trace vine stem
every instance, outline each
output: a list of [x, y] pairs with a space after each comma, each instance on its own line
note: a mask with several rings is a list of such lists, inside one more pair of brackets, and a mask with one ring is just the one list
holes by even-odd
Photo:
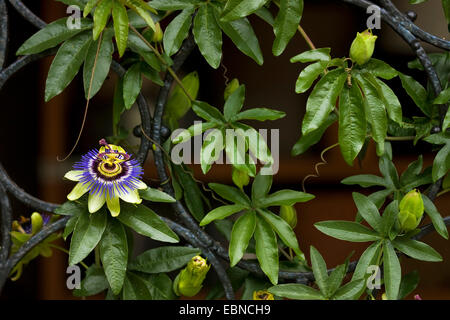
[[409, 136], [393, 137], [388, 136], [384, 139], [387, 141], [410, 141], [415, 139], [415, 136]]
[[171, 75], [173, 78], [181, 88], [191, 102], [195, 100], [192, 97], [184, 86], [182, 82], [171, 67], [170, 67], [166, 61], [161, 55], [157, 49], [149, 42], [147, 40], [138, 30], [131, 25], [129, 25], [130, 29], [152, 50], [155, 54], [158, 59], [166, 66], [168, 71]]

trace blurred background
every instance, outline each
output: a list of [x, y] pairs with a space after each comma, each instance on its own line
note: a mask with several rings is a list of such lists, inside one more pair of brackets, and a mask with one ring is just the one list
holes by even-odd
[[[76, 139], [82, 120], [85, 104], [82, 81], [79, 74], [65, 92], [44, 104], [45, 81], [52, 56], [29, 65], [13, 76], [0, 93], [2, 112], [0, 119], [0, 160], [13, 180], [28, 192], [47, 201], [62, 203], [74, 184], [62, 180], [63, 175], [82, 154], [96, 146], [99, 139], [112, 135], [112, 96], [117, 77], [111, 73], [100, 92], [91, 102], [84, 132], [74, 154], [66, 162], [58, 162], [57, 157], [63, 158], [71, 149]], [[271, 48], [274, 36], [271, 27], [256, 17], [250, 17], [252, 24], [259, 39], [264, 56], [264, 64], [261, 68], [252, 60], [239, 52], [228, 38], [224, 37], [223, 52], [223, 64], [227, 67], [226, 78], [237, 78], [246, 85], [246, 107], [272, 107], [286, 112], [287, 116], [281, 120], [250, 124], [257, 128], [280, 129], [280, 170], [274, 178], [273, 191], [284, 188], [301, 190], [301, 182], [305, 176], [314, 172], [314, 164], [320, 161], [320, 152], [337, 141], [337, 125], [328, 130], [321, 142], [299, 157], [291, 157], [290, 150], [301, 134], [300, 126], [308, 94], [294, 94], [295, 82], [304, 65], [289, 63], [291, 57], [309, 48], [298, 33], [280, 57], [272, 57]], [[358, 258], [367, 245], [338, 241], [323, 234], [313, 227], [314, 222], [332, 219], [353, 220], [356, 213], [351, 194], [354, 191], [365, 193], [377, 190], [341, 185], [340, 180], [351, 175], [367, 173], [379, 174], [374, 145], [370, 144], [365, 160], [351, 167], [346, 164], [336, 148], [325, 154], [328, 165], [320, 167], [320, 177], [306, 181], [306, 191], [317, 195], [314, 200], [297, 206], [299, 224], [296, 229], [301, 249], [308, 255], [311, 243], [322, 253], [330, 268], [341, 262], [355, 249], [352, 260]], [[336, 1], [306, 1], [301, 24], [317, 47], [331, 47], [333, 57], [347, 56], [350, 45], [357, 31], [365, 30], [367, 15], [361, 9]], [[16, 282], [8, 281], [0, 299], [74, 299], [66, 286], [67, 255], [54, 251], [52, 258], [38, 258], [25, 267], [22, 277]], [[402, 257], [402, 274], [418, 269], [421, 279], [419, 286], [414, 292], [420, 294], [423, 299], [450, 299], [450, 248], [447, 241], [434, 233], [422, 239], [440, 252], [444, 259], [441, 263], [419, 262]], [[195, 70], [199, 73], [200, 89], [198, 98], [220, 108], [223, 107], [224, 69], [212, 70], [197, 51], [192, 53], [180, 73], [185, 74]], [[425, 84], [424, 74], [407, 70], [407, 62], [415, 58], [410, 49], [396, 33], [383, 23], [381, 30], [374, 31], [378, 38], [374, 57], [384, 60], [403, 72], [407, 72]], [[449, 37], [440, 1], [429, 1], [424, 4], [412, 6], [405, 0], [399, 0], [395, 3], [402, 11], [413, 10], [419, 14], [416, 23], [425, 30], [441, 37]], [[10, 21], [9, 53], [6, 66], [14, 61], [17, 48], [37, 30], [8, 5]], [[394, 162], [399, 172], [403, 171], [409, 163], [417, 159], [418, 153], [423, 153], [425, 166], [431, 165], [433, 157], [426, 145], [419, 144], [415, 149], [411, 142], [393, 142]], [[25, 4], [45, 21], [50, 22], [66, 15], [66, 5], [53, 0], [29, 1], [24, 0]], [[231, 169], [225, 165], [215, 165], [205, 177], [198, 166], [192, 165], [196, 178], [205, 182], [231, 183]], [[388, 82], [400, 98], [405, 112], [417, 109], [401, 88], [400, 81], [395, 79]], [[153, 188], [158, 186], [155, 168], [150, 154], [145, 165], [145, 179]], [[122, 125], [130, 130], [140, 123], [137, 107], [123, 115]], [[152, 108], [159, 88], [145, 80], [143, 88], [144, 95]], [[447, 215], [450, 204], [449, 193], [437, 199], [437, 206], [443, 216]], [[32, 210], [13, 200], [15, 218], [31, 215]], [[156, 244], [140, 237], [136, 241], [136, 251], [141, 252]], [[187, 128], [196, 117], [190, 111], [181, 124]], [[133, 137], [127, 142], [132, 148], [138, 146], [139, 140]], [[429, 52], [439, 52], [434, 48], [425, 46]]]

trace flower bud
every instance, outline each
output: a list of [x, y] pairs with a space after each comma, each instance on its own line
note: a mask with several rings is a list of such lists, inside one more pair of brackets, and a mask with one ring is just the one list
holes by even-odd
[[402, 211], [407, 211], [415, 215], [418, 220], [420, 220], [421, 219], [424, 212], [424, 205], [422, 197], [420, 193], [415, 189], [409, 192], [404, 196], [400, 202], [399, 206], [399, 210]]
[[44, 221], [42, 217], [38, 212], [34, 212], [31, 216], [31, 221], [32, 235], [33, 235], [40, 231], [42, 228], [44, 224]]
[[178, 296], [184, 295], [182, 296], [190, 297], [194, 296], [201, 290], [203, 282], [210, 268], [205, 259], [200, 256], [194, 256], [191, 260], [186, 267], [177, 276], [174, 282], [173, 289]]
[[235, 90], [239, 88], [239, 80], [236, 78], [234, 78], [226, 87], [224, 92], [224, 96], [225, 102], [229, 97]]
[[371, 29], [367, 29], [361, 33], [358, 32], [356, 37], [353, 41], [350, 50], [350, 58], [355, 62], [360, 65], [362, 65], [369, 61], [373, 54], [377, 37], [373, 35]]
[[258, 291], [254, 291], [253, 294], [253, 300], [274, 300], [274, 298], [273, 294], [272, 294], [266, 290], [260, 290]]
[[161, 42], [163, 39], [163, 32], [159, 23], [155, 23], [155, 30], [152, 37], [152, 41], [156, 43]]
[[245, 186], [249, 184], [250, 179], [249, 176], [246, 171], [240, 170], [234, 167], [232, 167], [232, 180], [235, 185], [241, 189]]
[[280, 217], [284, 220], [294, 229], [297, 224], [297, 213], [294, 206], [291, 206], [283, 205], [281, 206], [280, 207]]

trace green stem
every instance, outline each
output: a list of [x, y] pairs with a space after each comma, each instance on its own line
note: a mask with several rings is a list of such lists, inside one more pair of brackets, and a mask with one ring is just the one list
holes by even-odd
[[415, 136], [408, 136], [394, 137], [390, 137], [388, 136], [384, 139], [387, 141], [410, 141], [415, 139]]
[[[69, 254], [69, 251], [66, 249], [57, 245], [53, 244], [50, 243], [49, 246], [50, 247], [54, 248], [63, 252], [67, 254]], [[82, 261], [79, 263], [87, 270], [89, 267]]]
[[151, 45], [143, 35], [131, 25], [129, 25], [130, 29], [151, 49], [159, 60], [160, 60], [160, 62], [166, 66], [168, 71], [174, 79], [184, 92], [190, 101], [194, 101], [194, 100], [189, 93], [182, 83], [182, 81], [181, 81], [173, 70], [155, 47]]
[[450, 192], [450, 188], [448, 189], [442, 190], [442, 191], [438, 193], [436, 197], [438, 197], [448, 192]]

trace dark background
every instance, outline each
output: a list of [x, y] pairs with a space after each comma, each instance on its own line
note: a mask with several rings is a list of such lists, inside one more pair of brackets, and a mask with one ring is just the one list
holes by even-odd
[[[116, 76], [111, 74], [101, 91], [91, 102], [85, 130], [74, 154], [66, 162], [58, 162], [56, 158], [65, 156], [75, 142], [83, 116], [85, 102], [81, 77], [77, 76], [75, 80], [64, 92], [46, 104], [43, 99], [46, 74], [52, 58], [48, 57], [30, 65], [13, 76], [0, 93], [1, 115], [1, 129], [0, 160], [13, 180], [28, 192], [45, 200], [61, 203], [74, 184], [62, 180], [63, 175], [82, 154], [96, 145], [99, 139], [112, 135], [112, 95]], [[228, 38], [224, 35], [223, 63], [228, 70], [226, 76], [231, 79], [236, 78], [246, 85], [246, 107], [272, 107], [288, 113], [284, 120], [249, 123], [257, 128], [280, 129], [280, 171], [274, 178], [273, 190], [284, 188], [300, 190], [303, 177], [314, 172], [314, 164], [319, 161], [320, 151], [338, 141], [336, 124], [326, 134], [320, 143], [305, 154], [295, 158], [290, 156], [290, 151], [300, 134], [300, 126], [308, 94], [294, 94], [295, 82], [304, 65], [289, 63], [291, 57], [309, 48], [298, 33], [280, 57], [273, 57], [271, 51], [273, 32], [269, 25], [256, 17], [250, 17], [252, 24], [259, 39], [265, 60], [263, 68], [238, 51]], [[308, 255], [311, 243], [322, 253], [330, 268], [341, 262], [355, 249], [354, 259], [358, 257], [367, 245], [344, 242], [326, 236], [313, 227], [314, 222], [332, 219], [353, 220], [356, 212], [351, 195], [353, 191], [368, 192], [358, 187], [341, 185], [339, 181], [350, 175], [366, 173], [378, 174], [378, 165], [374, 147], [371, 143], [366, 158], [360, 166], [356, 161], [353, 168], [345, 164], [338, 149], [331, 150], [325, 156], [329, 164], [320, 168], [320, 178], [309, 179], [306, 185], [307, 192], [317, 195], [315, 200], [297, 206], [299, 222], [296, 229], [301, 248]], [[302, 25], [317, 47], [331, 47], [333, 57], [345, 57], [356, 32], [366, 29], [367, 15], [358, 8], [335, 1], [317, 1], [306, 1]], [[66, 279], [67, 255], [55, 251], [52, 258], [38, 258], [26, 267], [21, 278], [15, 282], [8, 281], [1, 295], [1, 299], [72, 299], [71, 293], [65, 286]], [[450, 250], [447, 241], [432, 233], [423, 240], [440, 252], [444, 259], [443, 263], [431, 263], [402, 258], [403, 273], [418, 269], [421, 277], [420, 287], [415, 291], [425, 299], [450, 299]], [[200, 77], [200, 90], [198, 98], [218, 107], [223, 106], [224, 69], [212, 70], [196, 50], [189, 58], [182, 71], [187, 73], [197, 69]], [[424, 83], [424, 75], [407, 69], [406, 63], [414, 58], [410, 50], [400, 37], [383, 24], [381, 29], [374, 32], [378, 36], [375, 57], [386, 61], [401, 71], [414, 75]], [[395, 2], [403, 11], [414, 9], [418, 14], [417, 24], [426, 30], [441, 37], [449, 37], [439, 0], [411, 7], [406, 0]], [[8, 5], [10, 21], [9, 52], [6, 66], [15, 61], [15, 50], [37, 30]], [[431, 165], [433, 156], [423, 144], [414, 149], [411, 142], [393, 142], [395, 163], [400, 173], [423, 152], [426, 165]], [[30, 1], [23, 2], [46, 22], [65, 16], [65, 5], [52, 0]], [[199, 166], [193, 166], [198, 180], [231, 183], [229, 166], [215, 165], [207, 176], [202, 175]], [[405, 94], [397, 78], [388, 82], [400, 98], [406, 114], [414, 113], [417, 108]], [[124, 115], [122, 125], [131, 129], [139, 123], [139, 116], [135, 107]], [[155, 169], [150, 154], [145, 166], [147, 183], [157, 187]], [[150, 105], [154, 103], [158, 88], [145, 80], [144, 93]], [[28, 216], [33, 212], [13, 199], [15, 217]], [[447, 194], [438, 199], [437, 205], [443, 215], [447, 215], [450, 199]], [[150, 247], [155, 243], [139, 238], [136, 248], [137, 253]], [[186, 127], [196, 118], [189, 113], [182, 124]], [[128, 141], [131, 147], [138, 146], [138, 140], [133, 138]], [[426, 46], [431, 53], [436, 49]]]

